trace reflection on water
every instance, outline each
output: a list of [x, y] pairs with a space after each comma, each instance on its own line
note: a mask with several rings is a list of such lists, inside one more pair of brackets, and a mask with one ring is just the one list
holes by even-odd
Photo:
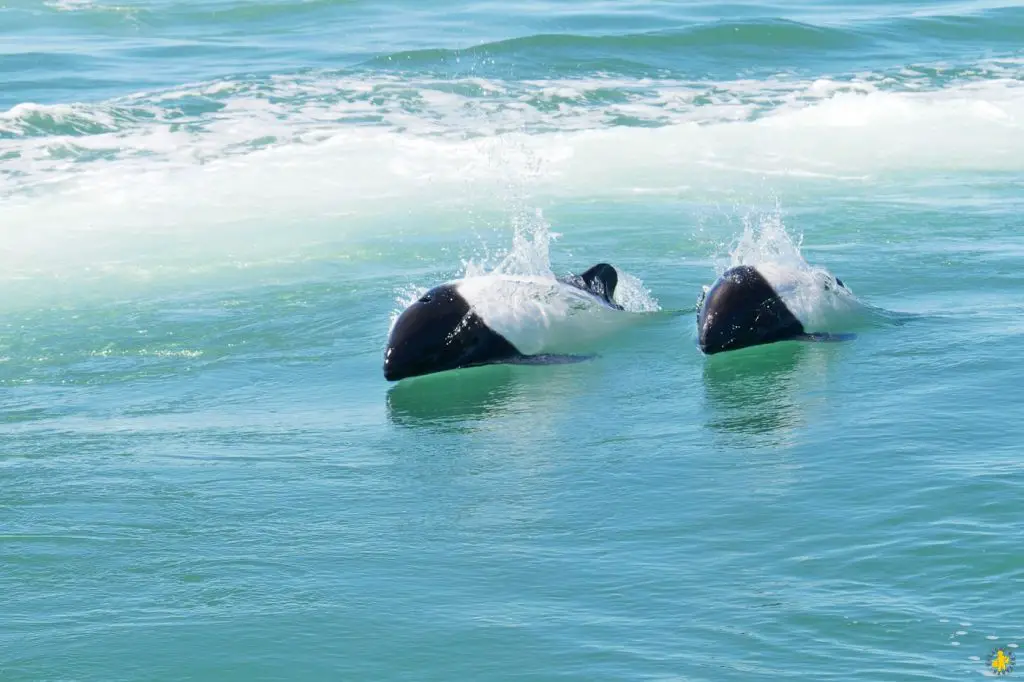
[[497, 365], [441, 373], [400, 382], [390, 387], [386, 395], [386, 414], [394, 429], [383, 439], [382, 448], [389, 456], [388, 478], [404, 498], [401, 525], [417, 538], [474, 534], [485, 543], [510, 531], [517, 532], [522, 524], [542, 523], [558, 490], [551, 485], [571, 449], [553, 451], [551, 444], [565, 441], [572, 432], [575, 406], [590, 384], [594, 365], [586, 364], [541, 367]]
[[807, 414], [806, 390], [824, 380], [825, 364], [840, 344], [820, 344], [801, 342], [784, 342], [715, 355], [706, 359], [703, 374], [708, 411], [705, 424], [737, 445], [749, 447], [783, 444], [790, 440], [795, 430], [802, 425]]
[[505, 365], [492, 365], [435, 374], [401, 382], [392, 387], [387, 393], [387, 406], [389, 419], [398, 426], [443, 426], [450, 430], [458, 430], [468, 422], [487, 418], [514, 411], [526, 400], [534, 399], [551, 392], [544, 385], [570, 368], [528, 367]]

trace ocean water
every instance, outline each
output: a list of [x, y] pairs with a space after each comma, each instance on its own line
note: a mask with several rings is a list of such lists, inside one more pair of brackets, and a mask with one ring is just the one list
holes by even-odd
[[[990, 674], [989, 653], [1024, 641], [1024, 358], [1024, 6], [1003, 1], [439, 2], [340, 0], [7, 0], [0, 11], [0, 681], [153, 680], [964, 680]], [[637, 322], [601, 343], [592, 362], [546, 367], [494, 366], [386, 383], [381, 358], [391, 321], [416, 292], [472, 271], [565, 274], [604, 260], [625, 273], [619, 295]], [[869, 312], [846, 344], [783, 343], [705, 358], [696, 347], [695, 307], [702, 290], [731, 262], [823, 268], [842, 278]]]

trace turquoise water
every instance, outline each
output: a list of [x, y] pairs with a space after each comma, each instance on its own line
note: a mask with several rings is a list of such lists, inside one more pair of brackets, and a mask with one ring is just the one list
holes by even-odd
[[[1023, 466], [1024, 372], [1024, 7], [994, 2], [603, 2], [459, 3], [196, 0], [15, 0], [0, 7], [0, 680], [964, 680], [986, 674], [989, 652], [1024, 641]], [[622, 295], [638, 322], [602, 343], [593, 362], [549, 367], [488, 367], [387, 384], [380, 369], [389, 323], [414, 293], [472, 270], [577, 271], [602, 260], [626, 272]], [[849, 344], [785, 343], [705, 358], [695, 346], [695, 301], [728, 263], [781, 261], [835, 272], [872, 311]]]

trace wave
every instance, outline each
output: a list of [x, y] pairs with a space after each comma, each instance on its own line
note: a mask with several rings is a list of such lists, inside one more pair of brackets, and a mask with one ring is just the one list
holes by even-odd
[[[1024, 8], [976, 3], [957, 7], [958, 14], [950, 14], [944, 5], [909, 8], [872, 6], [869, 18], [855, 8], [829, 7], [827, 14], [807, 8], [766, 7], [759, 13], [780, 12], [777, 16], [752, 15], [737, 7], [734, 12], [749, 15], [740, 20], [709, 20], [699, 7], [663, 11], [655, 24], [676, 23], [672, 30], [618, 31], [613, 28], [625, 15], [633, 19], [623, 25], [634, 26], [639, 18], [651, 15], [642, 7], [623, 6], [603, 16], [604, 32], [580, 33], [530, 33], [510, 39], [488, 41], [468, 48], [404, 50], [374, 57], [377, 64], [399, 61], [434, 63], [458, 56], [523, 54], [535, 51], [583, 50], [636, 51], [705, 48], [726, 51], [735, 46], [783, 49], [858, 49], [880, 41], [915, 44], [924, 39], [1020, 43], [1024, 33]], [[393, 23], [416, 20], [418, 6], [378, 8], [358, 0], [304, 0], [300, 2], [219, 2], [212, 6], [190, 2], [166, 2], [150, 7], [93, 0], [46, 0], [41, 7], [53, 13], [82, 15], [109, 26], [112, 17], [138, 25], [185, 28], [249, 25], [284, 24], [293, 28], [306, 20], [323, 23], [328, 17], [371, 26], [389, 14]], [[507, 10], [507, 16], [519, 18], [571, 17], [579, 11], [552, 3], [541, 16], [533, 14], [529, 8]], [[488, 9], [466, 6], [450, 8], [454, 15], [465, 18]], [[480, 14], [479, 21], [492, 20], [494, 15]], [[713, 14], [720, 16], [723, 8], [713, 7]]]
[[[292, 248], [294, 230], [301, 230], [305, 244], [337, 242], [343, 235], [443, 228], [428, 217], [453, 210], [484, 212], [516, 202], [539, 207], [551, 202], [692, 200], [733, 202], [788, 188], [845, 187], [844, 192], [869, 191], [878, 181], [897, 183], [909, 173], [937, 178], [969, 172], [1004, 173], [1024, 170], [1024, 83], [1019, 78], [1021, 60], [1001, 59], [949, 67], [939, 64], [831, 78], [804, 78], [783, 74], [769, 79], [695, 80], [594, 75], [582, 78], [514, 79], [407, 77], [347, 70], [210, 81], [92, 103], [22, 104], [0, 113], [0, 273], [0, 281], [62, 276], [71, 269], [99, 273], [109, 266], [149, 277], [172, 262], [180, 273], [198, 273], [210, 253], [237, 254], [238, 266], [319, 256]], [[266, 230], [253, 241], [251, 229]]]
[[[680, 28], [630, 33], [611, 32], [595, 35], [573, 33], [529, 35], [489, 42], [458, 49], [430, 49], [408, 50], [375, 56], [361, 64], [366, 67], [415, 71], [446, 69], [475, 70], [485, 75], [496, 66], [524, 74], [536, 68], [563, 73], [598, 68], [619, 73], [635, 73], [637, 69], [652, 69], [675, 75], [691, 70], [692, 59], [728, 60], [732, 58], [751, 60], [746, 69], [778, 68], [789, 54], [804, 62], [811, 53], [818, 59], [841, 54], [854, 55], [861, 61], [873, 55], [891, 57], [897, 45], [911, 46], [916, 54], [948, 55], [951, 44], [982, 44], [989, 50], [996, 46], [1016, 48], [1024, 42], [1024, 8], [1005, 7], [981, 10], [973, 14], [898, 16], [868, 21], [822, 21], [818, 23], [773, 17], [731, 21], [720, 20], [688, 25]], [[702, 67], [715, 67], [714, 62], [701, 62]]]
[[876, 35], [894, 41], [918, 43], [923, 40], [936, 40], [948, 44], [952, 42], [978, 42], [987, 46], [1006, 44], [1016, 48], [1024, 43], [1024, 7], [994, 7], [971, 13], [954, 15], [944, 14], [891, 18], [866, 24], [865, 29]]
[[[267, 78], [283, 69], [342, 67], [371, 79], [391, 72], [418, 80], [472, 77], [508, 81], [613, 75], [624, 78], [714, 79], [769, 78], [783, 71], [803, 75], [886, 69], [912, 55], [915, 60], [968, 62], [986, 54], [1018, 54], [1024, 35], [1024, 8], [986, 8], [956, 16], [936, 14], [884, 16], [887, 8], [873, 6], [869, 14], [847, 6], [830, 9], [765, 7], [661, 7], [656, 11], [637, 2], [583, 13], [565, 3], [554, 3], [543, 11], [528, 7], [508, 10], [508, 22], [496, 22], [491, 6], [459, 3], [438, 17], [417, 6], [375, 5], [355, 0], [190, 3], [170, 1], [143, 6], [87, 0], [52, 0], [43, 8], [16, 5], [4, 11], [5, 32], [15, 36], [41, 36], [17, 51], [7, 55], [1, 68], [12, 81], [0, 96], [3, 107], [27, 100], [44, 101], [79, 89], [105, 93], [126, 92], [131, 78], [156, 86], [169, 86], [187, 79], [224, 79]], [[725, 12], [738, 19], [707, 21], [709, 12]], [[144, 64], [140, 74], [125, 72], [124, 63]]]
[[311, 15], [338, 7], [350, 7], [357, 4], [357, 0], [305, 0], [301, 2], [259, 2], [222, 3], [214, 7], [199, 5], [194, 2], [178, 2], [164, 3], [157, 8], [126, 4], [115, 4], [93, 0], [45, 0], [41, 5], [51, 11], [61, 13], [73, 13], [98, 17], [121, 15], [137, 22], [143, 22], [148, 25], [172, 25], [184, 23], [195, 23], [207, 26], [213, 24], [231, 25], [262, 22], [268, 20], [282, 20], [300, 16]]
[[634, 60], [617, 59], [622, 62], [642, 64], [654, 54], [665, 52], [675, 54], [685, 48], [703, 48], [717, 53], [737, 48], [768, 48], [801, 52], [808, 49], [823, 50], [846, 50], [862, 47], [870, 41], [858, 30], [818, 26], [784, 19], [734, 22], [720, 21], [668, 31], [593, 36], [573, 34], [540, 34], [487, 43], [462, 49], [430, 49], [399, 52], [376, 57], [365, 62], [362, 66], [417, 68], [450, 64], [462, 59], [505, 58], [522, 65], [533, 55], [549, 60], [560, 55], [576, 61], [588, 57], [601, 61], [613, 61], [611, 55], [634, 54], [639, 56]]
[[[691, 81], [672, 79], [625, 79], [608, 76], [511, 81], [476, 78], [449, 80], [403, 78], [396, 75], [329, 72], [246, 80], [224, 80], [135, 95], [96, 104], [21, 104], [0, 114], [0, 195], [12, 197], [83, 179], [95, 171], [148, 171], [205, 166], [255, 154], [254, 163], [304, 162], [321, 154], [357, 154], [389, 164], [384, 175], [435, 177], [485, 171], [490, 147], [520, 146], [557, 172], [586, 161], [607, 174], [607, 158], [617, 158], [617, 168], [646, 168], [672, 178], [686, 168], [717, 168], [767, 174], [849, 177], [902, 168], [1018, 169], [1024, 157], [1024, 83], [1018, 78], [1020, 61], [1001, 59], [952, 69], [935, 64], [859, 76], [807, 79], [782, 76], [765, 80]], [[633, 151], [627, 158], [612, 151], [625, 145]]]

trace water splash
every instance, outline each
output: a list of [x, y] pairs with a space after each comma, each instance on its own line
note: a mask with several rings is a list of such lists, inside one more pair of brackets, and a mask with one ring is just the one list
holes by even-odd
[[[781, 207], [777, 205], [770, 213], [753, 216], [749, 214], [743, 218], [744, 231], [734, 243], [729, 253], [729, 267], [744, 265], [759, 265], [767, 263], [773, 263], [801, 271], [809, 271], [814, 269], [805, 260], [802, 255], [803, 234], [794, 239], [786, 229], [783, 221]], [[722, 266], [720, 273], [726, 268]]]
[[507, 251], [496, 254], [498, 260], [493, 266], [489, 266], [487, 257], [479, 261], [471, 259], [463, 261], [465, 277], [496, 275], [530, 277], [548, 277], [554, 279], [555, 275], [551, 268], [550, 250], [552, 243], [562, 235], [551, 230], [550, 224], [544, 217], [541, 209], [536, 209], [531, 213], [518, 213], [512, 217], [512, 245]]
[[[539, 296], [538, 292], [553, 292], [558, 277], [552, 268], [551, 257], [551, 245], [562, 235], [552, 230], [541, 209], [514, 213], [511, 222], [512, 231], [511, 244], [507, 249], [492, 251], [486, 243], [482, 243], [475, 257], [463, 259], [461, 279], [488, 279], [503, 280], [502, 284], [490, 287], [492, 295], [501, 297], [505, 301], [489, 301], [489, 305], [500, 307], [530, 307], [530, 301]], [[627, 311], [639, 313], [658, 312], [661, 308], [660, 304], [640, 278], [615, 265], [620, 277], [613, 299]], [[430, 288], [419, 284], [408, 284], [396, 290], [395, 301], [398, 307], [392, 311], [390, 323], [392, 329], [399, 314]], [[564, 317], [570, 315], [569, 309], [549, 309], [553, 302], [549, 299], [544, 302], [547, 316]]]
[[[835, 332], [848, 331], [868, 321], [870, 309], [861, 302], [849, 287], [823, 266], [809, 264], [802, 255], [803, 235], [793, 237], [785, 227], [780, 206], [776, 206], [772, 212], [745, 216], [743, 233], [732, 243], [727, 255], [720, 255], [715, 259], [717, 274], [721, 275], [728, 268], [744, 265], [755, 266], [768, 281], [809, 332]], [[704, 286], [704, 294], [709, 290], [711, 286]]]
[[[497, 253], [494, 265], [489, 266], [486, 259], [481, 261], [471, 260], [464, 261], [464, 277], [492, 276], [542, 278], [552, 280], [558, 278], [551, 265], [551, 244], [563, 235], [553, 231], [539, 208], [532, 211], [515, 214], [512, 221], [513, 234], [511, 247], [506, 251]], [[620, 277], [613, 299], [626, 310], [632, 312], [655, 312], [661, 310], [661, 306], [640, 278], [624, 270], [620, 265], [613, 263]], [[578, 273], [593, 264], [581, 265], [573, 269]]]
[[656, 312], [661, 311], [662, 307], [651, 291], [640, 278], [620, 269], [619, 283], [614, 298], [625, 310], [633, 312]]

